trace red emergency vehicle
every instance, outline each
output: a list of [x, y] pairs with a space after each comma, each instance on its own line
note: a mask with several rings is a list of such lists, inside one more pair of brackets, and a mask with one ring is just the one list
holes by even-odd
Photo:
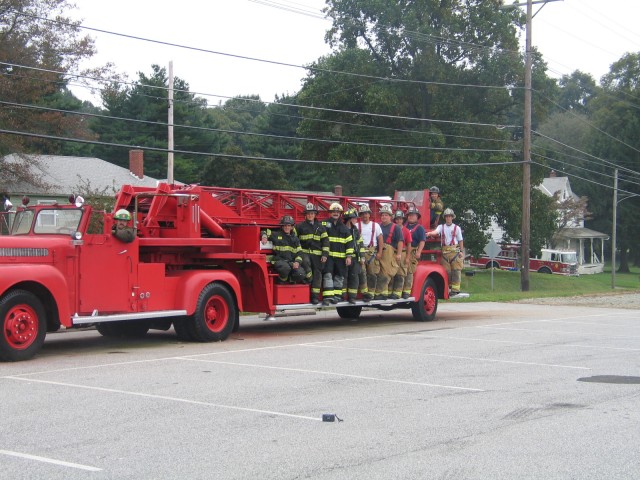
[[[549, 274], [572, 275], [578, 276], [577, 254], [573, 251], [550, 249], [542, 249], [539, 257], [530, 258], [529, 266], [530, 271]], [[490, 268], [497, 268], [505, 270], [519, 270], [520, 266], [519, 245], [513, 245], [507, 244], [502, 246], [500, 253], [494, 258], [484, 255], [477, 257], [469, 257], [469, 263], [471, 267]]]
[[[298, 222], [303, 219], [305, 205], [310, 202], [318, 207], [321, 220], [329, 217], [328, 206], [337, 201], [346, 209], [368, 203], [376, 218], [382, 202], [377, 199], [272, 191], [160, 184], [157, 188], [125, 186], [117, 193], [114, 210], [125, 209], [131, 213], [136, 233], [133, 243], [125, 243], [112, 236], [113, 215], [79, 202], [66, 205], [24, 205], [16, 210], [9, 234], [0, 236], [0, 320], [3, 330], [0, 336], [0, 361], [24, 360], [33, 357], [43, 345], [46, 333], [60, 329], [94, 325], [101, 334], [109, 336], [142, 336], [150, 329], [169, 329], [172, 324], [179, 339], [203, 342], [224, 340], [241, 325], [239, 312], [263, 312], [269, 319], [280, 312], [321, 308], [310, 303], [310, 287], [306, 285], [280, 285], [268, 259], [269, 252], [260, 249], [260, 230], [279, 227], [281, 216], [290, 215]], [[448, 299], [448, 282], [445, 270], [438, 262], [438, 251], [425, 249], [414, 276], [412, 296], [408, 299], [349, 303], [341, 302], [332, 307], [344, 318], [357, 318], [363, 307], [383, 309], [410, 308], [416, 321], [429, 321], [435, 318], [439, 299]], [[384, 200], [395, 209], [415, 205], [408, 201]], [[425, 219], [429, 218], [428, 206], [416, 205]], [[428, 191], [416, 195], [428, 197]]]

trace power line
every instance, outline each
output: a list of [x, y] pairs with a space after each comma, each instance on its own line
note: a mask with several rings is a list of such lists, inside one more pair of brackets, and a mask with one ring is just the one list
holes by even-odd
[[234, 58], [265, 63], [273, 65], [283, 66], [308, 70], [318, 72], [342, 75], [368, 79], [381, 80], [392, 82], [425, 85], [431, 85], [461, 87], [492, 89], [497, 89], [504, 90], [505, 88], [518, 89], [523, 87], [510, 86], [484, 85], [465, 84], [430, 81], [426, 81], [376, 76], [351, 72], [340, 71], [322, 68], [310, 65], [306, 66], [242, 55], [233, 54], [204, 48], [185, 45], [127, 34], [81, 25], [76, 25], [60, 21], [21, 12], [14, 10], [15, 14], [53, 23], [126, 38], [162, 45], [206, 53]]
[[[351, 162], [345, 161], [312, 160], [302, 159], [292, 159], [216, 153], [189, 151], [173, 149], [172, 152], [186, 155], [199, 156], [233, 158], [296, 163], [352, 166], [381, 167], [423, 167], [427, 168], [438, 167], [457, 167], [500, 166], [516, 164], [521, 164], [522, 161], [493, 162], [436, 164], [394, 163]], [[118, 147], [130, 149], [134, 148], [149, 151], [168, 153], [168, 149], [154, 147], [138, 146], [109, 142], [96, 141], [27, 132], [3, 129], [0, 129], [0, 133], [60, 141], [66, 141], [86, 144]]]
[[[596, 181], [581, 177], [577, 175], [568, 173], [569, 172], [563, 172], [568, 176], [582, 180], [586, 182], [594, 184], [609, 189], [613, 189], [613, 187]], [[544, 168], [550, 168], [546, 165], [542, 164], [538, 162], [533, 161], [530, 163], [540, 166]], [[633, 195], [636, 193], [620, 189], [617, 191]]]
[[[399, 145], [357, 142], [352, 141], [319, 139], [306, 137], [293, 137], [289, 136], [240, 131], [207, 127], [193, 126], [178, 124], [173, 124], [174, 127], [192, 130], [204, 131], [269, 138], [337, 144], [365, 146], [387, 148], [393, 148], [413, 150], [438, 151], [492, 152], [496, 152], [513, 153], [513, 151], [501, 149], [481, 149], [423, 146]], [[3, 101], [0, 100], [0, 105], [5, 105], [43, 111], [53, 112], [98, 118], [161, 126], [165, 127], [170, 124], [164, 122], [136, 119], [96, 114], [78, 111], [74, 111]]]
[[[402, 116], [345, 110], [331, 109], [297, 104], [277, 103], [279, 105], [286, 106], [315, 111], [320, 111], [333, 113], [348, 114], [375, 118], [396, 119], [413, 121], [461, 125], [491, 127], [499, 129], [508, 128], [521, 128], [517, 125], [504, 125], [476, 122], [467, 122], [448, 120]], [[36, 67], [34, 67], [0, 61], [0, 65], [9, 66], [13, 68], [22, 68], [62, 75], [67, 75], [82, 78], [87, 78], [104, 82], [104, 80], [84, 75], [74, 74]], [[221, 98], [237, 98], [199, 92], [192, 92], [188, 90], [178, 89], [174, 89], [174, 92], [179, 92], [193, 95], [210, 96]], [[118, 82], [123, 84], [149, 88], [167, 91], [169, 87], [143, 84], [128, 82]], [[273, 104], [277, 102], [269, 102], [255, 99], [242, 99], [249, 102], [259, 102], [265, 104]]]

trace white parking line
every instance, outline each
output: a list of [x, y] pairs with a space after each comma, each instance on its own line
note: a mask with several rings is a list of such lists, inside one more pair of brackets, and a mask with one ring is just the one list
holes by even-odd
[[66, 467], [78, 469], [95, 472], [102, 471], [102, 469], [90, 466], [67, 462], [44, 457], [38, 456], [17, 452], [5, 450], [0, 450], [0, 454], [5, 455], [11, 456], [53, 464]]
[[60, 386], [112, 393], [164, 400], [175, 402], [219, 408], [240, 411], [279, 416], [308, 420], [318, 421], [322, 421], [321, 417], [312, 417], [265, 410], [221, 404], [186, 399], [145, 393], [84, 385], [42, 380], [38, 379], [7, 376], [5, 379], [46, 384]]
[[478, 326], [475, 328], [480, 328], [496, 330], [517, 331], [533, 332], [542, 333], [548, 333], [568, 335], [579, 335], [594, 336], [608, 338], [626, 338], [624, 339], [640, 338], [640, 336], [622, 335], [609, 335], [591, 332], [562, 331], [558, 330], [537, 329], [515, 328], [510, 328], [490, 326]]
[[406, 333], [397, 335], [415, 336], [419, 335], [420, 337], [448, 340], [462, 340], [479, 342], [496, 343], [517, 345], [554, 347], [563, 348], [580, 348], [602, 350], [613, 350], [635, 352], [640, 350], [635, 348], [615, 347], [597, 345], [565, 344], [539, 343], [503, 340], [476, 338], [451, 336], [435, 335], [428, 335], [420, 333]]
[[346, 350], [365, 351], [383, 353], [388, 353], [405, 355], [428, 356], [455, 359], [470, 360], [476, 362], [490, 362], [510, 364], [534, 366], [539, 366], [571, 369], [592, 370], [588, 367], [584, 367], [566, 365], [528, 362], [503, 360], [472, 357], [454, 355], [438, 354], [419, 352], [412, 352], [381, 349], [358, 348], [354, 347], [346, 347], [326, 345], [308, 345], [309, 347], [316, 348], [329, 348]]
[[411, 385], [431, 387], [458, 390], [480, 392], [484, 392], [485, 390], [473, 388], [445, 385], [417, 382], [389, 379], [332, 372], [303, 369], [255, 364], [251, 364], [210, 360], [198, 359], [187, 357], [175, 357], [178, 359], [188, 361], [219, 364], [254, 368], [258, 368], [278, 370], [298, 372], [342, 377], [390, 383]]

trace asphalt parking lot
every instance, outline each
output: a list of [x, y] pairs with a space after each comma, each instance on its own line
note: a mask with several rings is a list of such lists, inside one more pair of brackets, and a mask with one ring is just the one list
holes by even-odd
[[[42, 351], [33, 361], [0, 364], [0, 479], [517, 479], [631, 479], [640, 476], [640, 313], [636, 310], [515, 304], [459, 303], [441, 302], [436, 322], [414, 323], [409, 311], [364, 312], [358, 321], [340, 319], [333, 312], [266, 322], [254, 317], [243, 317], [241, 330], [224, 343], [200, 344], [179, 342], [172, 332], [152, 332], [142, 340], [110, 340], [93, 331], [50, 333]], [[322, 422], [323, 413], [336, 415], [342, 421]]]

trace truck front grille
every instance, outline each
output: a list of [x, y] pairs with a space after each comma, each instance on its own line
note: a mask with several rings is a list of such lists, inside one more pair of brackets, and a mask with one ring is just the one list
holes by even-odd
[[0, 257], [45, 257], [49, 255], [48, 248], [0, 248]]

